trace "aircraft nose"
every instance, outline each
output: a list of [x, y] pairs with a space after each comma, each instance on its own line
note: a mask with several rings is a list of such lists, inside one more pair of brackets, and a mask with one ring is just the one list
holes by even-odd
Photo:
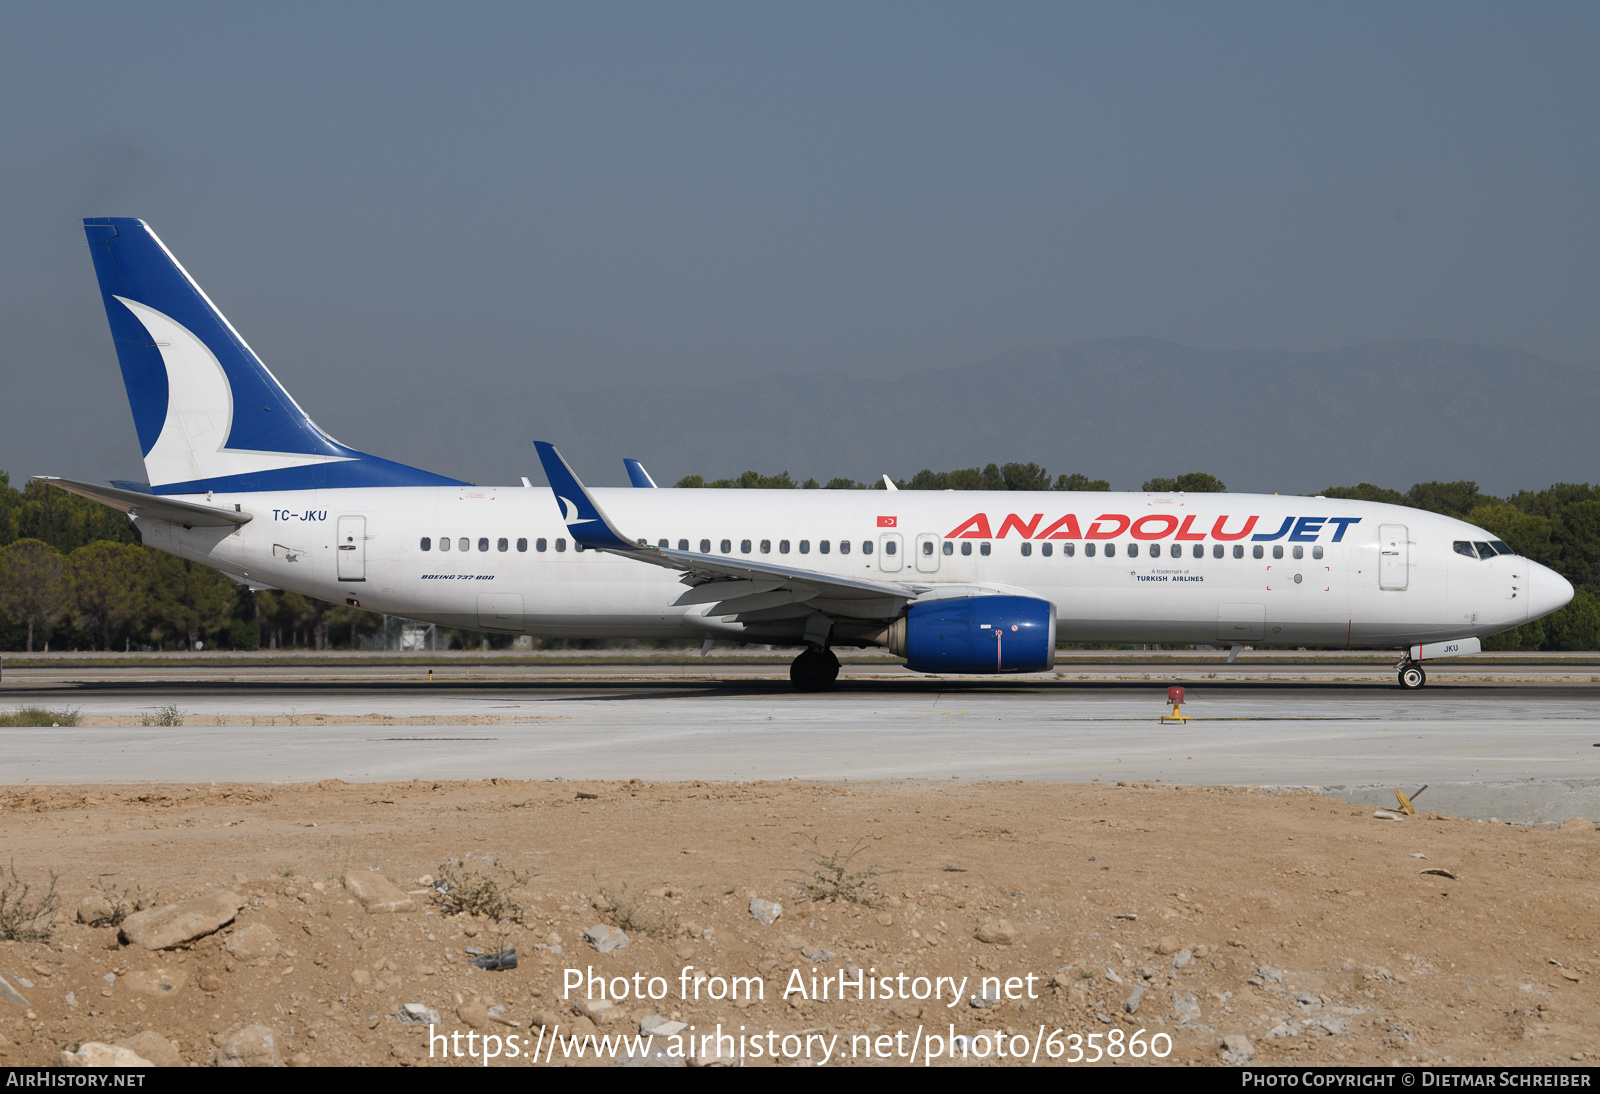
[[1570, 582], [1550, 568], [1530, 561], [1528, 585], [1529, 590], [1528, 621], [1536, 620], [1552, 613], [1568, 604], [1574, 598], [1574, 588]]

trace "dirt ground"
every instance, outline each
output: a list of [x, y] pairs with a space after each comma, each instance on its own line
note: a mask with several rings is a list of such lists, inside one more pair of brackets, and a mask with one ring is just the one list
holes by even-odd
[[[1586, 822], [1541, 830], [1423, 815], [1396, 821], [1317, 795], [1139, 785], [489, 782], [470, 783], [45, 787], [0, 789], [0, 845], [34, 900], [57, 873], [61, 907], [43, 940], [0, 941], [0, 970], [27, 1004], [0, 1001], [0, 1065], [46, 1065], [84, 1041], [118, 1042], [154, 1030], [185, 1063], [210, 1064], [225, 1039], [252, 1024], [267, 1027], [284, 1064], [469, 1066], [471, 1059], [443, 1056], [442, 1035], [459, 1030], [458, 1050], [496, 1043], [496, 1066], [527, 1066], [537, 1040], [540, 1065], [615, 1063], [571, 1057], [570, 1036], [636, 1034], [647, 1015], [684, 1023], [677, 1050], [720, 1027], [747, 1063], [900, 1063], [939, 1044], [938, 1063], [1041, 1064], [1114, 1048], [1117, 1063], [1564, 1063], [1600, 1054], [1598, 835]], [[244, 904], [229, 925], [162, 952], [119, 942], [119, 928], [76, 922], [80, 900], [169, 903], [223, 889]], [[382, 875], [412, 895], [414, 911], [370, 912], [341, 881]], [[433, 881], [453, 878], [456, 898], [503, 901], [498, 915], [450, 915]], [[629, 997], [601, 1003], [563, 985], [593, 973]], [[468, 964], [475, 951], [516, 947], [518, 968], [489, 972]], [[606, 923], [627, 933], [628, 946], [601, 954], [583, 932]], [[859, 970], [874, 991], [910, 996], [938, 985], [939, 999], [855, 997]], [[412, 1002], [438, 1012], [435, 1032], [396, 1016]], [[751, 914], [752, 897], [782, 904], [781, 917], [765, 926]], [[726, 999], [735, 976], [765, 997]], [[807, 889], [863, 901], [808, 899]], [[1142, 1029], [1137, 1062], [1124, 1046]], [[672, 1025], [651, 1046], [668, 1051]], [[826, 979], [829, 998], [805, 998]]]

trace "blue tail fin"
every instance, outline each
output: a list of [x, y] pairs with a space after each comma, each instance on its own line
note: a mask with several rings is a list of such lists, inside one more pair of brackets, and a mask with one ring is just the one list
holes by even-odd
[[656, 485], [651, 477], [640, 461], [626, 457], [623, 461], [632, 486], [636, 488], [655, 488]]
[[298, 405], [144, 222], [133, 218], [89, 218], [83, 221], [153, 493], [162, 494], [383, 486], [452, 485], [455, 480], [368, 455], [341, 444], [320, 429]]

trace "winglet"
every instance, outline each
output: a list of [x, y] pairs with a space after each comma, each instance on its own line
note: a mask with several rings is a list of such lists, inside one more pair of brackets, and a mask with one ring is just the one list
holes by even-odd
[[639, 460], [624, 457], [624, 464], [632, 486], [636, 488], [656, 488], [656, 485]]
[[621, 534], [590, 495], [558, 451], [549, 442], [535, 441], [535, 446], [548, 481], [562, 509], [562, 516], [576, 544], [584, 548], [636, 552], [642, 548]]

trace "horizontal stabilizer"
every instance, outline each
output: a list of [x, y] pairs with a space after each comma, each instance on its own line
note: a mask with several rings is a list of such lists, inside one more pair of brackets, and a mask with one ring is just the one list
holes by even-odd
[[240, 526], [250, 522], [254, 516], [238, 509], [229, 510], [128, 489], [90, 484], [48, 476], [37, 476], [42, 480], [69, 492], [85, 497], [135, 517], [176, 523], [188, 527], [215, 527]]

